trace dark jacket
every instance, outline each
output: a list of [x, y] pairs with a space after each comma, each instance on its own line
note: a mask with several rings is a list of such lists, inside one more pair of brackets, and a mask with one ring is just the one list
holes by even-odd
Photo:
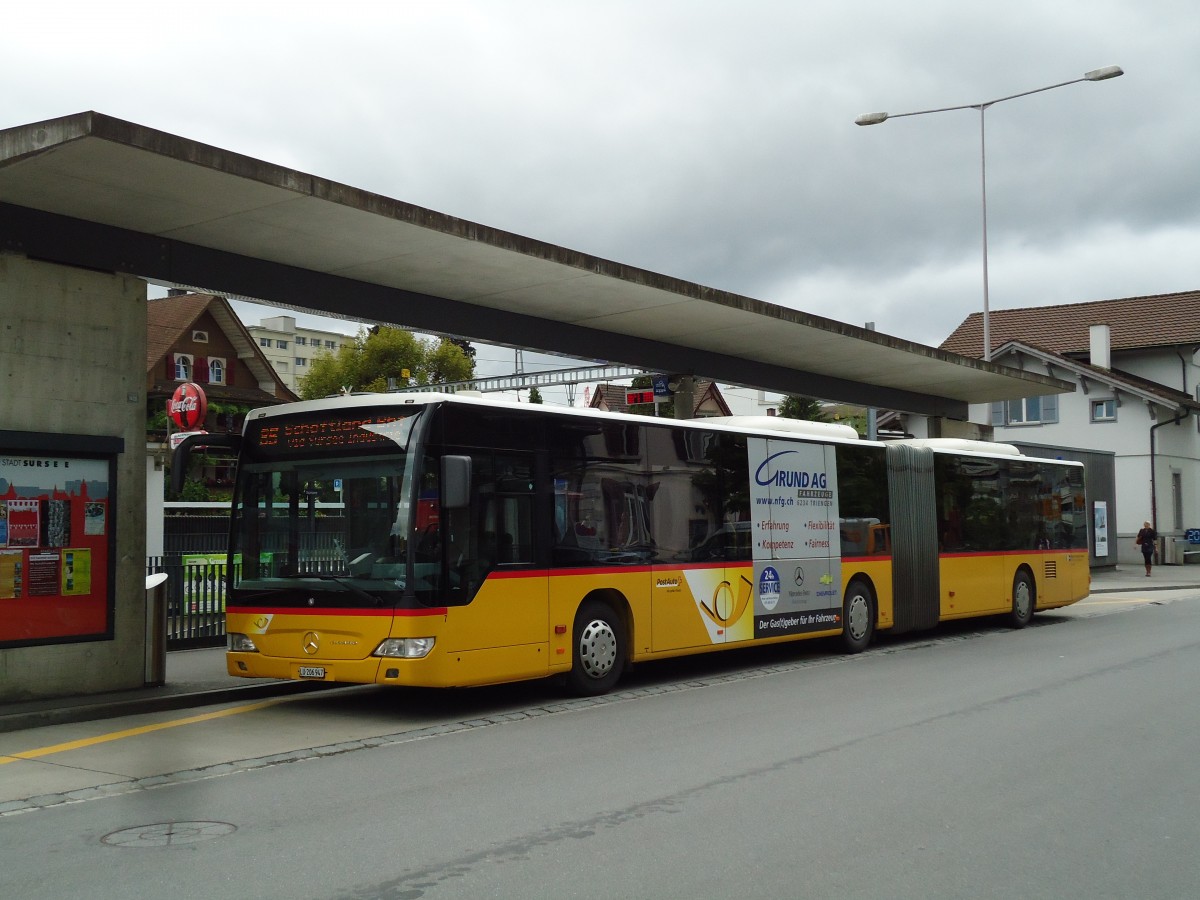
[[1140, 545], [1143, 555], [1149, 556], [1153, 554], [1157, 535], [1154, 529], [1149, 527], [1144, 527], [1138, 532], [1136, 542]]

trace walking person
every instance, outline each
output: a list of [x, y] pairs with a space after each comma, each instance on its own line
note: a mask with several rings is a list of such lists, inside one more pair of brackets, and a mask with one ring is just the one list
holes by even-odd
[[1155, 530], [1147, 520], [1136, 536], [1136, 544], [1139, 545], [1144, 559], [1146, 574], [1148, 578], [1151, 574], [1152, 562], [1157, 535]]

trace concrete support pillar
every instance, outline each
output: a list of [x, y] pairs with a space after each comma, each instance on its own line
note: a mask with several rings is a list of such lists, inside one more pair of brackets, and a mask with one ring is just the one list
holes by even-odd
[[[110, 448], [124, 444], [117, 456], [115, 489], [106, 502], [105, 527], [115, 529], [115, 583], [111, 585], [111, 636], [95, 640], [8, 647], [0, 653], [0, 702], [137, 688], [143, 685], [145, 629], [146, 463], [145, 446], [146, 360], [146, 287], [140, 279], [29, 260], [21, 256], [0, 254], [0, 440], [38, 442], [43, 438], [64, 458], [88, 449], [86, 438], [67, 443], [62, 435], [93, 436]], [[90, 573], [93, 581], [106, 581], [107, 571]], [[0, 495], [9, 487], [0, 483]]]
[[694, 388], [694, 378], [690, 375], [681, 375], [672, 377], [672, 381], [678, 381], [674, 395], [674, 411], [676, 419], [692, 419], [695, 407]]

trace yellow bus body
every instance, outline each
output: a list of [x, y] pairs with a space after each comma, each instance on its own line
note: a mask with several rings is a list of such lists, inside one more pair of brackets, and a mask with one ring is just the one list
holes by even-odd
[[[227, 613], [227, 631], [250, 636], [260, 652], [229, 652], [228, 673], [241, 677], [303, 679], [302, 668], [323, 673], [315, 680], [434, 687], [460, 687], [535, 679], [568, 672], [572, 665], [572, 633], [576, 612], [585, 598], [601, 594], [625, 620], [631, 663], [751, 645], [838, 636], [842, 623], [800, 634], [755, 637], [750, 562], [727, 565], [613, 567], [562, 571], [520, 570], [493, 572], [470, 604], [425, 610], [331, 610], [234, 608]], [[1037, 611], [1069, 605], [1089, 593], [1090, 579], [1086, 549], [978, 554], [943, 554], [940, 559], [940, 621], [1003, 614], [1012, 610], [1014, 580], [1023, 571], [1033, 581]], [[842, 559], [842, 595], [855, 579], [868, 583], [876, 600], [877, 628], [884, 632], [894, 625], [891, 562], [887, 556]], [[433, 649], [422, 659], [382, 658], [371, 654], [385, 638], [435, 638]]]

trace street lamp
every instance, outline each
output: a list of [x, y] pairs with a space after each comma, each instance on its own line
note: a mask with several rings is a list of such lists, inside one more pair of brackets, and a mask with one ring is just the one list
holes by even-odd
[[1124, 75], [1123, 70], [1117, 66], [1108, 66], [1085, 73], [1082, 77], [984, 102], [897, 114], [890, 114], [885, 112], [867, 113], [856, 117], [855, 123], [861, 126], [881, 124], [889, 119], [965, 109], [978, 109], [980, 116], [982, 217], [983, 279], [983, 359], [988, 362], [991, 358], [987, 245], [986, 159], [985, 138], [985, 113], [987, 108], [998, 103], [1085, 81], [1101, 81]]

